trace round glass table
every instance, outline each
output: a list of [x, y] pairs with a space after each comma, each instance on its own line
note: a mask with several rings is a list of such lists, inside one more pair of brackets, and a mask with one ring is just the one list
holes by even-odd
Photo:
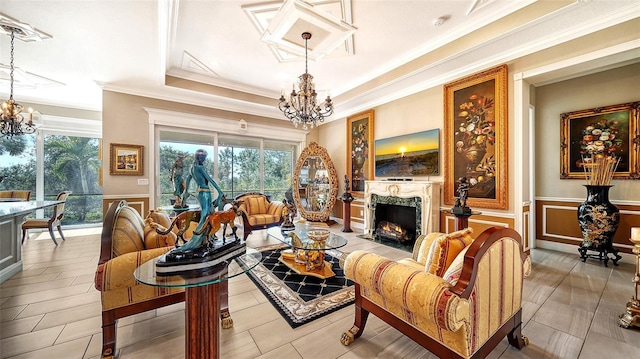
[[230, 260], [222, 262], [205, 270], [171, 275], [156, 275], [156, 263], [161, 256], [155, 258], [144, 263], [134, 271], [134, 277], [141, 283], [157, 287], [174, 288], [185, 288], [185, 313], [186, 325], [185, 348], [186, 353], [185, 358], [193, 359], [206, 358], [220, 358], [220, 336], [219, 329], [221, 324], [224, 329], [231, 328], [233, 325], [228, 308], [228, 280], [249, 271], [259, 264], [262, 258], [261, 253], [254, 249], [247, 248], [246, 253]]
[[327, 238], [322, 240], [312, 239], [309, 234], [311, 231], [322, 230], [328, 231], [328, 228], [323, 226], [303, 225], [297, 225], [293, 231], [282, 231], [280, 227], [270, 227], [267, 231], [268, 236], [276, 239], [290, 246], [292, 249], [283, 252], [278, 260], [298, 274], [314, 276], [323, 279], [335, 276], [335, 274], [331, 268], [331, 264], [324, 260], [325, 253], [340, 257], [341, 253], [335, 250], [344, 246], [348, 243], [347, 239], [334, 233], [329, 233]]

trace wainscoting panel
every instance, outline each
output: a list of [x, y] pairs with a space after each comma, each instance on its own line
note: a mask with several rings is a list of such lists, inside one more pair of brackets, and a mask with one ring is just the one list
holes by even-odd
[[352, 222], [355, 222], [364, 224], [364, 215], [365, 211], [364, 204], [364, 198], [360, 197], [356, 197], [351, 204], [351, 218]]
[[[502, 217], [494, 215], [488, 215], [479, 214], [469, 217], [469, 227], [472, 227], [476, 236], [487, 228], [495, 226], [509, 228], [514, 228], [514, 219], [510, 217]], [[440, 232], [445, 233], [449, 233], [455, 231], [455, 217], [448, 212], [442, 211], [440, 213]]]
[[126, 200], [129, 206], [137, 210], [144, 219], [147, 215], [149, 210], [149, 198], [136, 196], [137, 197], [128, 197], [124, 196], [120, 197], [116, 196], [109, 196], [109, 198], [103, 198], [103, 219], [112, 202], [122, 200]]
[[[582, 234], [579, 226], [577, 222], [577, 208], [583, 201], [563, 200], [536, 199], [536, 239], [541, 240], [576, 245], [582, 241]], [[622, 252], [631, 253], [632, 246], [629, 240], [631, 227], [640, 227], [640, 204], [620, 203], [612, 202], [620, 209], [620, 224], [613, 241], [615, 248]]]

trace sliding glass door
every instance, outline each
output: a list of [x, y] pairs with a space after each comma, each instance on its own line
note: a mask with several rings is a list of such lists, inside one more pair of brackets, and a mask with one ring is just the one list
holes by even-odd
[[[160, 195], [157, 202], [159, 206], [169, 205], [174, 197], [174, 188], [170, 179], [171, 169], [180, 155], [184, 156], [184, 171], [185, 177], [193, 162], [193, 155], [198, 148], [204, 148], [209, 154], [205, 165], [209, 173], [229, 199], [248, 192], [257, 192], [266, 194], [274, 200], [282, 200], [286, 191], [290, 188], [294, 162], [297, 157], [298, 144], [293, 142], [278, 141], [246, 136], [219, 134], [214, 132], [206, 133], [185, 130], [163, 129], [159, 130], [159, 179]], [[188, 202], [195, 203], [195, 197]], [[193, 192], [193, 183], [191, 188]]]

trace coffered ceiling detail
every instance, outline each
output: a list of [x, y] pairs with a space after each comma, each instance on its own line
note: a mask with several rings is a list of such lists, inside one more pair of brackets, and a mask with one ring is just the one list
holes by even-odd
[[303, 32], [311, 32], [314, 40], [309, 47], [308, 57], [313, 60], [318, 60], [335, 52], [336, 55], [342, 55], [353, 54], [353, 33], [357, 30], [351, 23], [351, 0], [317, 1], [309, 3], [299, 0], [288, 0], [282, 3], [265, 3], [246, 5], [242, 7], [252, 21], [260, 36], [260, 40], [267, 44], [279, 61], [289, 61], [305, 56], [304, 40], [300, 37]]

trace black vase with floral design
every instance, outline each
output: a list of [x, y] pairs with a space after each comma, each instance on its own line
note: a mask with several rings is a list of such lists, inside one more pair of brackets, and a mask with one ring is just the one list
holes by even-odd
[[[578, 206], [578, 222], [582, 232], [583, 240], [578, 250], [583, 261], [591, 257], [603, 260], [606, 267], [609, 259], [611, 259], [617, 266], [617, 261], [621, 258], [613, 247], [613, 239], [619, 224], [620, 219], [619, 214], [619, 209], [609, 201], [609, 189], [614, 186], [608, 185], [585, 185], [587, 192], [587, 200]], [[591, 255], [586, 253], [589, 251], [598, 251], [598, 255]], [[609, 254], [613, 254], [613, 258], [609, 257]]]

